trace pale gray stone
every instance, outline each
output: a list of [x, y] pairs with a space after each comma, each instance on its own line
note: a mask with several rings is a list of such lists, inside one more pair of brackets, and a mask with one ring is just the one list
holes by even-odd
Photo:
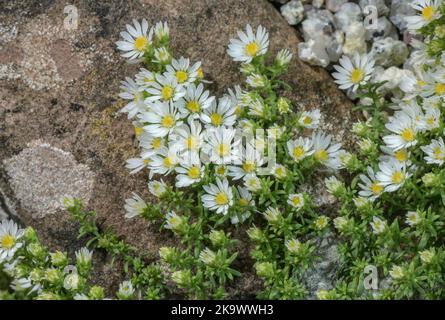
[[317, 8], [321, 8], [323, 6], [324, 2], [324, 0], [313, 0], [312, 3], [313, 7]]
[[347, 0], [326, 0], [326, 8], [332, 12], [336, 12], [339, 11], [340, 7], [347, 2], [349, 1]]
[[343, 47], [343, 53], [351, 56], [356, 53], [363, 54], [367, 52], [367, 46], [365, 37], [366, 31], [362, 23], [361, 22], [353, 21], [345, 33], [345, 41]]
[[406, 22], [404, 21], [404, 17], [409, 16], [417, 14], [416, 13], [415, 9], [411, 7], [411, 5], [412, 1], [406, 0], [393, 0], [391, 3], [390, 18], [391, 22], [401, 31], [405, 31], [406, 29]]
[[359, 3], [360, 6], [363, 11], [367, 6], [372, 6], [376, 7], [379, 17], [382, 16], [386, 16], [388, 15], [390, 10], [386, 4], [384, 0], [360, 0]]
[[307, 42], [299, 43], [298, 46], [298, 50], [299, 58], [303, 61], [307, 62], [313, 65], [317, 65], [319, 66], [326, 67], [329, 65], [330, 59], [326, 51], [325, 47], [321, 41], [317, 41], [313, 39], [309, 39]]
[[357, 3], [348, 2], [343, 4], [340, 8], [335, 14], [334, 16], [337, 27], [346, 33], [350, 27], [353, 22], [362, 22], [362, 12], [360, 7]]
[[304, 8], [300, 0], [292, 0], [281, 7], [281, 13], [286, 20], [290, 25], [296, 25], [303, 20], [304, 16]]
[[313, 10], [308, 12], [307, 19], [302, 22], [302, 30], [305, 41], [312, 39], [316, 39], [320, 41], [328, 41], [332, 36], [336, 30], [334, 21], [334, 17], [330, 11], [326, 10]]
[[397, 30], [393, 24], [389, 21], [387, 17], [379, 17], [377, 21], [377, 27], [376, 29], [372, 29], [368, 27], [365, 26], [366, 32], [366, 40], [369, 41], [374, 41], [379, 38], [383, 38], [390, 37], [398, 41], [399, 37]]
[[372, 47], [370, 53], [371, 57], [375, 60], [376, 65], [379, 65], [385, 67], [398, 66], [404, 63], [408, 56], [409, 52], [407, 45], [403, 42], [399, 40], [394, 40], [393, 38], [387, 37], [388, 38], [378, 39], [372, 44]]

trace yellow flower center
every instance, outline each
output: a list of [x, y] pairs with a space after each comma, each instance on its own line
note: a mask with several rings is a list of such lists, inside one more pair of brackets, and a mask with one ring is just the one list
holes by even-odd
[[294, 206], [298, 206], [300, 203], [301, 202], [299, 197], [297, 196], [296, 196], [291, 199], [293, 200], [291, 200]]
[[433, 19], [435, 13], [435, 9], [431, 6], [426, 6], [428, 7], [423, 8], [422, 13], [422, 18], [427, 21], [429, 21]]
[[399, 184], [404, 180], [405, 176], [402, 172], [398, 171], [397, 171], [392, 174], [391, 181], [396, 184]]
[[217, 168], [216, 167], [216, 172], [217, 174], [222, 176], [225, 175], [226, 169], [225, 171], [225, 167], [221, 166]]
[[223, 119], [221, 115], [217, 113], [214, 113], [210, 116], [211, 122], [214, 126], [219, 126], [223, 123], [222, 122]]
[[356, 68], [354, 69], [353, 69], [350, 76], [351, 80], [354, 84], [358, 84], [359, 83], [364, 79], [364, 75], [365, 75], [363, 70]]
[[310, 125], [312, 122], [312, 118], [308, 116], [306, 116], [305, 118], [304, 116], [303, 123], [306, 125]]
[[253, 172], [255, 169], [255, 164], [252, 162], [245, 162], [242, 166], [243, 170], [248, 173]]
[[438, 160], [439, 160], [443, 159], [443, 155], [442, 151], [440, 147], [436, 147], [434, 150], [434, 157]]
[[441, 95], [443, 95], [445, 92], [445, 84], [439, 83], [437, 85], [436, 83], [435, 90], [436, 94]]
[[415, 135], [413, 130], [411, 128], [407, 128], [402, 131], [401, 136], [405, 141], [410, 142], [414, 140], [415, 139]]
[[222, 192], [220, 192], [216, 194], [215, 199], [215, 203], [218, 205], [226, 205], [228, 202], [228, 198], [226, 194]]
[[294, 148], [293, 153], [294, 157], [298, 159], [304, 156], [305, 152], [303, 148], [300, 146]]
[[185, 141], [185, 144], [187, 149], [190, 150], [194, 149], [196, 146], [196, 139], [192, 136], [188, 137]]
[[277, 167], [275, 170], [275, 174], [279, 177], [283, 177], [285, 174], [285, 169], [282, 167]]
[[145, 37], [141, 36], [136, 38], [134, 44], [135, 49], [139, 51], [144, 51], [146, 48], [148, 44], [148, 39]]
[[173, 95], [174, 89], [170, 86], [166, 86], [162, 88], [161, 93], [162, 99], [166, 101], [171, 99]]
[[255, 42], [249, 42], [251, 43], [247, 44], [245, 50], [248, 55], [254, 57], [258, 53], [259, 49], [259, 47], [257, 43]]
[[239, 204], [242, 206], [248, 206], [249, 204], [248, 200], [243, 198], [240, 198], [239, 200]]
[[188, 76], [187, 72], [180, 70], [176, 72], [176, 78], [178, 82], [178, 83], [182, 83], [186, 81], [187, 81], [188, 77]]
[[143, 161], [145, 165], [148, 165], [150, 163], [150, 159], [144, 159]]
[[230, 148], [228, 144], [222, 143], [217, 146], [217, 152], [219, 156], [227, 156], [229, 153], [230, 152]]
[[399, 150], [394, 153], [394, 157], [400, 162], [404, 162], [407, 161], [408, 157], [408, 154], [406, 150], [402, 149], [400, 150]]
[[9, 234], [5, 234], [1, 239], [1, 246], [6, 249], [10, 249], [15, 245], [15, 241], [14, 237]]
[[377, 183], [373, 183], [370, 188], [372, 193], [375, 195], [380, 194], [383, 190], [383, 186]]
[[426, 82], [422, 80], [418, 80], [417, 82], [418, 86], [422, 87], [426, 85]]
[[165, 159], [164, 157], [163, 163], [164, 167], [169, 168], [171, 168], [174, 164], [174, 163], [170, 157], [166, 157]]
[[191, 167], [188, 171], [188, 176], [192, 179], [198, 179], [200, 177], [201, 171], [200, 173], [200, 168], [195, 166], [193, 167]]
[[198, 68], [197, 72], [197, 76], [200, 78], [203, 78], [204, 76], [202, 68], [200, 68], [202, 67]]
[[322, 149], [317, 151], [314, 154], [315, 159], [318, 161], [323, 162], [328, 160], [329, 158], [329, 156], [326, 150]]
[[162, 145], [162, 139], [159, 137], [153, 139], [151, 144], [153, 149], [160, 149]]
[[161, 123], [163, 127], [169, 128], [173, 127], [175, 123], [175, 119], [170, 115], [167, 115], [162, 118]]
[[186, 106], [188, 110], [189, 110], [194, 113], [196, 113], [200, 112], [201, 108], [201, 107], [198, 101], [194, 100], [190, 101], [189, 101]]
[[143, 130], [143, 128], [141, 127], [135, 127], [134, 129], [136, 137], [138, 137], [142, 134]]

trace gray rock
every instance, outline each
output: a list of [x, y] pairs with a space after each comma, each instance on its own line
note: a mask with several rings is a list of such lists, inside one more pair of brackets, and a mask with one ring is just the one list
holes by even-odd
[[351, 56], [356, 53], [363, 54], [367, 52], [367, 46], [365, 37], [366, 31], [362, 23], [361, 22], [353, 21], [349, 26], [349, 27], [345, 33], [345, 41], [343, 47], [343, 53]]
[[363, 11], [367, 6], [373, 6], [377, 8], [378, 15], [381, 16], [386, 16], [389, 14], [390, 10], [386, 4], [384, 0], [360, 0], [359, 3], [360, 6]]
[[316, 39], [320, 41], [326, 41], [330, 39], [335, 32], [336, 28], [334, 21], [334, 17], [330, 11], [326, 10], [310, 10], [307, 15], [307, 19], [302, 22], [302, 30], [305, 41], [309, 41], [311, 39]]
[[347, 2], [349, 1], [347, 0], [326, 0], [326, 8], [332, 12], [336, 12], [339, 11], [340, 7]]
[[321, 41], [317, 41], [313, 39], [310, 39], [306, 42], [298, 44], [298, 52], [299, 58], [303, 61], [310, 63], [310, 64], [325, 67], [329, 66], [330, 59], [327, 53], [324, 45]]
[[342, 55], [343, 51], [344, 35], [341, 31], [336, 31], [331, 38], [326, 44], [326, 51], [331, 61], [331, 62], [335, 62], [339, 60]]
[[324, 0], [313, 0], [312, 3], [313, 7], [317, 8], [321, 8], [323, 6], [324, 2]]
[[303, 20], [304, 16], [304, 8], [300, 0], [292, 0], [281, 7], [281, 13], [286, 20], [290, 25], [296, 25]]
[[372, 41], [372, 42], [379, 38], [383, 38], [390, 37], [394, 39], [394, 40], [398, 40], [399, 36], [397, 30], [393, 24], [387, 19], [389, 18], [382, 16], [384, 17], [379, 17], [377, 21], [377, 27], [376, 29], [372, 29], [368, 27], [365, 26], [366, 32], [366, 40], [368, 41]]
[[391, 2], [390, 19], [393, 24], [401, 31], [405, 31], [406, 29], [406, 22], [404, 21], [404, 17], [417, 14], [416, 13], [416, 12], [411, 6], [412, 1], [406, 0], [393, 0]]
[[353, 22], [362, 22], [362, 14], [360, 6], [357, 3], [347, 2], [341, 6], [339, 10], [336, 12], [334, 17], [337, 27], [346, 33], [350, 27]]
[[388, 38], [378, 39], [372, 44], [370, 54], [374, 59], [376, 64], [384, 67], [397, 66], [401, 65], [405, 61], [408, 56], [409, 52], [407, 45], [403, 42], [398, 40], [394, 40], [393, 38], [387, 37]]

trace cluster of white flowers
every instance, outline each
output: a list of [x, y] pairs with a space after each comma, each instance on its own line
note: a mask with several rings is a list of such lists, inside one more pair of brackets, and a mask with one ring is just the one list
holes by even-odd
[[[201, 199], [203, 207], [220, 214], [227, 215], [234, 204], [256, 205], [251, 194], [261, 190], [260, 174], [269, 174], [281, 179], [286, 175], [286, 168], [280, 164], [275, 164], [266, 172], [261, 170], [270, 165], [265, 157], [266, 140], [258, 136], [242, 143], [246, 133], [254, 127], [254, 121], [242, 117], [243, 113], [254, 119], [266, 119], [269, 105], [259, 96], [236, 86], [218, 99], [205, 90], [201, 62], [192, 63], [186, 58], [175, 59], [169, 54], [169, 58], [156, 61], [153, 70], [141, 68], [134, 80], [129, 78], [122, 82], [120, 97], [130, 101], [122, 110], [133, 122], [141, 151], [139, 157], [126, 160], [132, 174], [148, 168], [150, 180], [150, 192], [157, 196], [162, 196], [167, 188], [164, 182], [153, 180], [154, 175], [175, 175], [175, 187], [180, 188], [200, 186], [205, 192]], [[160, 23], [150, 30], [144, 19], [141, 23], [134, 21], [134, 26], [127, 25], [127, 32], [122, 33], [123, 40], [116, 43], [119, 49], [124, 51], [123, 56], [132, 61], [143, 58], [145, 53], [155, 51], [169, 52], [168, 46], [163, 46], [162, 41], [169, 38], [167, 23]], [[300, 137], [287, 143], [289, 155], [296, 163], [311, 155], [320, 163], [331, 169], [340, 169], [340, 144], [334, 144], [330, 135], [317, 131], [309, 138]], [[252, 60], [267, 53], [269, 41], [268, 32], [260, 25], [255, 33], [248, 24], [245, 31], [238, 31], [239, 39], [231, 39], [227, 52], [235, 61], [243, 62], [242, 70], [250, 68]], [[319, 110], [301, 112], [298, 122], [302, 128], [317, 129], [321, 116]], [[126, 217], [131, 218], [142, 214], [146, 206], [140, 196], [135, 195], [126, 202]], [[246, 87], [256, 88], [266, 86], [268, 79], [262, 75], [252, 72], [247, 76]], [[288, 64], [293, 55], [287, 50], [280, 50], [274, 62], [281, 67]], [[269, 130], [274, 139], [279, 139], [285, 128], [275, 126]], [[277, 103], [281, 113], [289, 112], [289, 104], [283, 100]], [[231, 217], [232, 223], [237, 223], [246, 219], [249, 215]], [[206, 177], [212, 177], [209, 183], [201, 186]], [[295, 197], [290, 202], [295, 206], [299, 206]]]

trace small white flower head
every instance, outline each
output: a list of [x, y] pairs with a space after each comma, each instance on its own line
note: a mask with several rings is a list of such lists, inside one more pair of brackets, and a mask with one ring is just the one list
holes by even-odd
[[166, 102], [177, 101], [186, 94], [184, 87], [178, 83], [176, 77], [166, 73], [162, 74], [164, 75], [158, 74], [156, 77], [156, 82], [152, 82], [150, 87], [146, 90], [150, 95], [145, 100], [146, 103], [154, 102], [159, 101]]
[[234, 180], [238, 180], [242, 178], [247, 175], [256, 174], [258, 168], [260, 168], [265, 162], [265, 161], [261, 154], [255, 147], [252, 143], [247, 142], [246, 147], [242, 146], [240, 148], [240, 153], [238, 158], [233, 162], [236, 165], [228, 166], [229, 172], [229, 176], [233, 177]]
[[198, 153], [203, 144], [204, 140], [204, 135], [200, 121], [195, 121], [191, 118], [189, 118], [187, 124], [183, 124], [175, 129], [173, 133], [170, 137], [170, 148], [175, 148], [178, 152], [183, 154], [184, 159], [190, 159], [190, 153]]
[[249, 174], [249, 175], [244, 176], [243, 180], [244, 184], [245, 187], [250, 191], [255, 193], [261, 189], [261, 181], [257, 176], [253, 174]]
[[292, 54], [289, 49], [283, 49], [279, 51], [275, 59], [276, 64], [281, 67], [287, 66], [291, 60], [293, 55]]
[[291, 109], [292, 107], [291, 103], [287, 98], [281, 97], [280, 97], [277, 102], [277, 107], [280, 114], [284, 114], [288, 113]]
[[130, 60], [134, 60], [142, 57], [147, 49], [152, 45], [153, 30], [151, 27], [149, 31], [147, 20], [143, 19], [141, 23], [136, 20], [133, 20], [133, 26], [126, 24], [126, 29], [128, 30], [120, 33], [122, 39], [116, 42], [117, 48], [122, 51], [123, 51], [122, 56]]
[[146, 131], [154, 137], [166, 137], [170, 133], [177, 127], [181, 125], [180, 116], [176, 108], [173, 104], [167, 103], [157, 102], [152, 105], [150, 112], [145, 112], [141, 114], [140, 119], [143, 122], [148, 124], [144, 126], [144, 130]]
[[235, 85], [233, 89], [229, 88], [228, 91], [228, 96], [230, 100], [232, 105], [235, 109], [235, 113], [238, 117], [240, 115], [246, 105], [243, 101], [242, 101], [245, 94], [239, 85]]
[[254, 206], [255, 206], [255, 202], [253, 199], [252, 195], [247, 188], [241, 186], [237, 186], [236, 192], [236, 196], [237, 204], [243, 207]]
[[135, 292], [135, 290], [131, 281], [124, 281], [119, 285], [119, 289], [117, 295], [120, 299], [124, 300], [131, 299], [133, 296]]
[[210, 107], [215, 99], [215, 97], [209, 97], [209, 91], [204, 91], [204, 87], [202, 83], [197, 86], [194, 84], [189, 84], [186, 89], [186, 94], [182, 98], [178, 100], [177, 105], [182, 117], [184, 118], [190, 115], [194, 118], [198, 118], [202, 111]]
[[213, 128], [206, 130], [205, 143], [202, 149], [209, 158], [210, 162], [221, 165], [221, 164], [225, 164], [232, 163], [239, 158], [239, 147], [240, 139], [236, 137], [236, 133], [235, 129], [223, 127]]
[[375, 145], [370, 138], [363, 138], [358, 141], [358, 145], [361, 152], [365, 154], [370, 152], [374, 149]]
[[392, 159], [394, 159], [399, 162], [405, 164], [409, 164], [410, 162], [410, 152], [406, 149], [404, 149], [394, 150], [385, 146], [381, 146], [380, 148], [385, 154], [378, 159], [381, 161], [389, 161]]
[[327, 191], [332, 194], [337, 194], [343, 191], [344, 189], [344, 184], [334, 176], [330, 176], [324, 180]]
[[141, 158], [145, 160], [146, 159], [148, 159], [147, 163], [151, 162], [150, 161], [149, 158], [154, 155], [158, 153], [161, 150], [166, 147], [166, 142], [164, 138], [162, 137], [155, 137], [146, 131], [143, 131], [140, 137], [140, 141], [139, 144], [142, 150], [141, 153]]
[[431, 263], [431, 262], [435, 255], [434, 249], [427, 249], [429, 250], [424, 250], [420, 252], [419, 253], [420, 258], [422, 262], [426, 264]]
[[294, 238], [290, 239], [285, 242], [286, 249], [291, 253], [294, 254], [298, 254], [301, 248], [301, 242], [298, 240]]
[[315, 219], [314, 224], [315, 229], [320, 230], [322, 230], [327, 227], [329, 220], [329, 218], [327, 216], [323, 215], [320, 216], [316, 218], [318, 219]]
[[166, 74], [167, 76], [176, 78], [176, 82], [181, 85], [186, 85], [195, 82], [198, 77], [198, 69], [200, 68], [201, 62], [194, 63], [191, 67], [189, 58], [182, 57], [178, 60], [174, 59], [171, 62], [171, 64], [166, 66]]
[[149, 192], [159, 198], [163, 196], [167, 191], [167, 187], [166, 183], [162, 180], [158, 181], [154, 180], [155, 181], [150, 181], [148, 184]]
[[433, 139], [429, 145], [423, 146], [421, 148], [422, 150], [426, 155], [424, 159], [429, 164], [436, 164], [440, 166], [444, 163], [445, 159], [445, 145], [443, 140], [441, 136], [438, 140]]
[[84, 247], [79, 250], [75, 252], [76, 260], [78, 265], [82, 265], [87, 266], [85, 265], [90, 265], [92, 260], [93, 251], [90, 251], [86, 248]]
[[280, 164], [276, 164], [272, 172], [275, 178], [276, 177], [278, 179], [285, 179], [283, 178], [287, 177], [287, 171], [286, 167]]
[[339, 59], [340, 65], [335, 65], [334, 67], [337, 72], [335, 72], [332, 74], [335, 79], [335, 81], [339, 86], [340, 89], [344, 90], [351, 89], [353, 93], [358, 90], [359, 85], [362, 85], [369, 81], [372, 75], [374, 68], [374, 60], [367, 55], [359, 55], [357, 52], [352, 59], [345, 55], [344, 54], [340, 60]]
[[321, 132], [314, 132], [312, 136], [312, 140], [315, 160], [316, 160], [327, 167], [335, 170], [340, 168], [341, 164], [338, 156], [341, 148], [341, 143], [333, 144], [331, 143], [332, 137], [331, 135], [326, 135]]
[[263, 214], [263, 215], [269, 223], [273, 224], [278, 222], [282, 215], [280, 211], [276, 208], [272, 207], [268, 207], [264, 213]]
[[130, 102], [125, 105], [120, 111], [120, 112], [128, 114], [128, 118], [131, 119], [135, 117], [139, 112], [147, 111], [149, 107], [145, 104], [141, 88], [132, 78], [126, 77], [126, 81], [121, 81], [121, 87], [120, 85], [121, 92], [119, 95], [119, 97], [126, 100], [130, 100]]
[[227, 177], [228, 173], [229, 170], [228, 170], [227, 166], [223, 165], [218, 165], [214, 167], [214, 172], [217, 177], [222, 178]]
[[156, 48], [154, 53], [155, 59], [152, 61], [159, 64], [166, 65], [170, 63], [172, 59], [171, 53], [169, 52], [167, 48], [163, 47], [159, 47], [161, 48]]
[[24, 234], [24, 230], [19, 228], [15, 222], [11, 220], [3, 220], [0, 224], [0, 263], [7, 262], [11, 260], [18, 249], [22, 247], [22, 242], [20, 240]]
[[290, 156], [297, 162], [298, 162], [314, 153], [312, 141], [308, 138], [299, 137], [298, 139], [289, 141], [287, 143], [287, 148]]
[[303, 194], [299, 193], [297, 194], [290, 194], [288, 198], [287, 203], [294, 208], [299, 209], [300, 209], [304, 206], [305, 202]]
[[125, 214], [125, 218], [131, 219], [132, 218], [137, 217], [142, 215], [148, 207], [147, 203], [138, 195], [135, 193], [133, 193], [131, 198], [125, 200], [125, 204], [124, 207], [126, 212]]
[[439, 9], [441, 2], [440, 0], [415, 0], [411, 5], [419, 14], [412, 16], [403, 17], [407, 23], [407, 28], [412, 31], [415, 31], [430, 23], [432, 21], [442, 16]]
[[169, 39], [169, 28], [167, 22], [157, 22], [154, 28], [154, 34], [157, 39], [161, 42], [165, 41]]
[[163, 148], [157, 155], [153, 156], [149, 165], [149, 169], [151, 170], [150, 175], [155, 174], [168, 175], [174, 170], [177, 165], [179, 161], [178, 155], [176, 150]]
[[425, 129], [428, 130], [432, 130], [440, 127], [440, 121], [441, 113], [440, 109], [433, 107], [429, 107], [426, 111], [424, 118], [425, 124]]
[[130, 174], [134, 174], [149, 166], [150, 160], [149, 158], [140, 157], [138, 158], [131, 158], [126, 160], [126, 164], [125, 167], [130, 170]]
[[317, 128], [320, 122], [321, 114], [319, 109], [314, 109], [316, 110], [308, 111], [304, 111], [300, 116], [298, 121], [301, 126], [305, 128], [312, 129], [313, 129]]
[[374, 171], [371, 167], [367, 167], [367, 175], [364, 174], [360, 174], [359, 179], [360, 177], [361, 182], [357, 183], [360, 188], [359, 195], [362, 197], [368, 198], [370, 201], [374, 201], [376, 199], [382, 194], [384, 190], [384, 186], [378, 181], [375, 175]]
[[416, 136], [418, 131], [418, 127], [413, 119], [407, 113], [403, 112], [398, 112], [395, 116], [390, 118], [390, 122], [388, 122], [385, 126], [392, 134], [383, 137], [384, 141], [388, 147], [396, 151], [403, 148], [407, 148], [413, 146], [417, 144]]
[[376, 178], [383, 187], [384, 185], [384, 191], [389, 192], [393, 192], [399, 189], [412, 174], [407, 172], [406, 165], [395, 160], [391, 160], [387, 162], [380, 162], [379, 167], [380, 171], [376, 173]]
[[347, 218], [343, 217], [338, 217], [333, 220], [334, 226], [339, 232], [344, 231], [349, 222], [349, 220]]
[[354, 204], [357, 209], [363, 209], [370, 206], [371, 201], [369, 198], [361, 197], [354, 197], [353, 200]]
[[200, 252], [199, 257], [200, 260], [205, 264], [210, 266], [214, 264], [216, 259], [216, 254], [211, 249], [207, 248], [204, 249], [204, 250]]
[[417, 225], [418, 224], [422, 221], [422, 219], [418, 211], [409, 211], [406, 216], [406, 220], [405, 220], [408, 225], [413, 226]]
[[229, 185], [228, 180], [224, 178], [223, 180], [216, 178], [216, 184], [207, 185], [203, 187], [206, 192], [207, 193], [202, 196], [203, 206], [219, 214], [227, 215], [229, 209], [233, 204], [233, 194], [232, 189]]
[[70, 208], [75, 206], [76, 205], [76, 201], [74, 197], [67, 195], [65, 195], [60, 198], [60, 202], [64, 208]]
[[156, 74], [144, 68], [141, 68], [139, 72], [135, 75], [135, 81], [138, 86], [139, 86], [139, 90], [142, 91], [142, 89], [146, 89], [150, 87], [151, 83], [155, 82]]
[[253, 73], [255, 74], [251, 74], [247, 77], [246, 82], [250, 87], [255, 88], [261, 88], [265, 87], [267, 82], [267, 78], [266, 78], [260, 74], [257, 74]]
[[370, 223], [374, 234], [378, 235], [384, 232], [387, 228], [387, 223], [386, 221], [381, 219], [376, 216], [374, 216], [373, 219], [374, 220]]
[[224, 96], [217, 101], [215, 100], [212, 101], [210, 107], [206, 108], [201, 115], [201, 120], [209, 126], [214, 127], [219, 127], [223, 126], [232, 127], [235, 123], [237, 117], [235, 112], [236, 108], [231, 102], [230, 98], [228, 96]]
[[180, 160], [179, 166], [175, 169], [177, 173], [176, 178], [176, 187], [180, 188], [189, 186], [200, 181], [204, 175], [204, 167], [202, 167], [201, 162], [197, 153], [189, 153], [186, 159]]
[[246, 32], [238, 31], [239, 39], [231, 39], [227, 52], [233, 59], [234, 61], [238, 61], [246, 63], [250, 63], [252, 59], [258, 56], [263, 55], [267, 52], [268, 47], [269, 43], [268, 36], [268, 32], [262, 26], [258, 26], [257, 30], [255, 35], [251, 26], [247, 24], [246, 28]]
[[174, 231], [181, 231], [183, 228], [186, 222], [185, 218], [177, 214], [174, 211], [170, 211], [166, 216], [166, 221], [165, 228]]
[[401, 279], [405, 276], [405, 272], [403, 268], [395, 265], [395, 266], [391, 267], [393, 268], [389, 271], [390, 276], [395, 280], [397, 280]]
[[76, 272], [69, 273], [65, 278], [63, 283], [63, 287], [67, 290], [72, 290], [74, 291], [78, 289], [79, 287], [80, 282], [80, 278], [76, 270]]
[[249, 110], [248, 114], [254, 116], [262, 118], [265, 116], [265, 103], [261, 100], [263, 99], [256, 98], [255, 99], [254, 98], [249, 106]]

